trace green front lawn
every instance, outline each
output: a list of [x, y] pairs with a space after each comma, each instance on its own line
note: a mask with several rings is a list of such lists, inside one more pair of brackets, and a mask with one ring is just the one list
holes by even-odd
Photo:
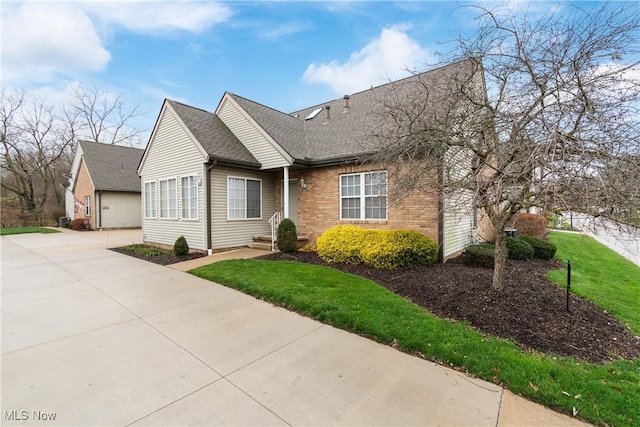
[[[565, 413], [571, 413], [574, 407], [578, 412], [578, 416], [595, 424], [620, 426], [640, 424], [640, 360], [614, 362], [600, 365], [538, 353], [524, 352], [512, 342], [483, 335], [465, 324], [437, 318], [424, 309], [364, 278], [347, 274], [327, 267], [298, 263], [285, 263], [278, 261], [250, 260], [231, 260], [213, 264], [192, 270], [192, 274], [220, 283], [296, 311], [342, 329], [366, 336], [384, 344], [393, 344], [403, 351], [428, 359], [432, 359], [489, 381], [502, 384], [513, 392]], [[564, 242], [560, 241], [559, 255], [564, 256]]]
[[55, 233], [59, 233], [60, 231], [55, 229], [40, 227], [16, 227], [12, 228], [0, 228], [0, 235], [11, 235], [18, 234], [37, 233], [48, 234]]
[[[567, 260], [571, 260], [572, 270], [571, 291], [576, 294], [589, 299], [616, 317], [628, 326], [635, 335], [640, 335], [640, 268], [635, 264], [599, 243], [591, 237], [572, 233], [553, 232], [548, 239], [558, 247], [556, 258], [561, 259], [566, 267]], [[548, 278], [566, 288], [567, 270], [557, 270], [549, 273]]]

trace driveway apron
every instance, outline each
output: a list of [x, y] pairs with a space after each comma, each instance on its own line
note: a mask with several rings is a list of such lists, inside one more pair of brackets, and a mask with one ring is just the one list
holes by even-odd
[[2, 279], [2, 425], [440, 425], [496, 426], [503, 392], [501, 388], [320, 323], [179, 270], [157, 265], [106, 250], [141, 240], [140, 230], [5, 236], [1, 238]]

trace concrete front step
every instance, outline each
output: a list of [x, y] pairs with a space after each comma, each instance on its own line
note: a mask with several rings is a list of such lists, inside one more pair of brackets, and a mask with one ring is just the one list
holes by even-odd
[[[263, 235], [259, 236], [253, 236], [253, 242], [248, 245], [249, 248], [255, 249], [272, 250], [271, 242], [271, 236], [267, 235]], [[298, 240], [297, 244], [298, 248], [305, 246], [308, 242], [308, 236], [298, 236]]]
[[254, 241], [254, 242], [249, 244], [248, 247], [252, 249], [257, 249], [271, 251], [272, 249], [271, 244], [269, 238], [269, 242], [261, 242], [263, 241], [258, 242]]

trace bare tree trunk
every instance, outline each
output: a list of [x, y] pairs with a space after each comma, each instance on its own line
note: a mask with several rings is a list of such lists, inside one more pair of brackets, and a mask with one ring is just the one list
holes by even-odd
[[492, 290], [500, 291], [504, 289], [503, 279], [507, 255], [506, 240], [506, 235], [503, 228], [502, 230], [496, 230], [495, 240], [494, 265], [494, 271], [492, 283]]

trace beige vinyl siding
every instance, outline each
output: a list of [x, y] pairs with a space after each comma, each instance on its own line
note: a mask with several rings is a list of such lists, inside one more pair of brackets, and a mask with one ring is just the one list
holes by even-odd
[[[473, 192], [465, 189], [459, 189], [454, 191], [447, 191], [444, 200], [444, 243], [443, 254], [445, 258], [457, 254], [466, 248], [473, 241], [476, 230], [473, 203]], [[472, 153], [464, 148], [451, 147], [445, 157], [445, 184], [449, 180], [454, 182], [464, 180], [471, 167]]]
[[97, 203], [95, 207], [96, 214], [100, 216], [100, 224], [102, 228], [137, 228], [141, 227], [142, 218], [140, 214], [141, 210], [141, 197], [139, 193], [111, 192], [100, 193], [96, 191]]
[[[139, 212], [142, 218], [143, 238], [145, 242], [173, 245], [178, 237], [184, 236], [192, 249], [206, 250], [206, 211], [204, 207], [204, 187], [203, 183], [206, 173], [205, 158], [189, 135], [174, 116], [170, 108], [166, 108], [159, 120], [149, 149], [141, 169], [142, 189], [143, 198]], [[199, 183], [198, 188], [198, 220], [181, 219], [181, 177], [197, 175]], [[176, 178], [177, 192], [177, 219], [160, 219], [160, 189], [159, 180]], [[155, 180], [156, 188], [157, 218], [144, 218], [144, 183]]]
[[460, 252], [466, 248], [471, 242], [475, 232], [474, 221], [474, 211], [472, 207], [473, 193], [468, 190], [461, 190], [453, 194], [445, 196], [444, 209], [445, 209], [444, 220], [444, 247], [443, 254], [445, 258]]
[[[254, 172], [229, 168], [215, 167], [211, 173], [212, 227], [212, 248], [216, 249], [241, 246], [245, 246], [252, 242], [253, 235], [270, 235], [269, 218], [275, 213], [275, 176], [268, 173]], [[261, 219], [227, 220], [227, 180], [228, 176], [241, 177], [261, 180], [262, 185], [261, 214]]]
[[261, 132], [228, 100], [225, 100], [219, 110], [218, 114], [220, 118], [262, 165], [262, 169], [268, 169], [279, 168], [290, 165], [289, 161], [283, 156]]

